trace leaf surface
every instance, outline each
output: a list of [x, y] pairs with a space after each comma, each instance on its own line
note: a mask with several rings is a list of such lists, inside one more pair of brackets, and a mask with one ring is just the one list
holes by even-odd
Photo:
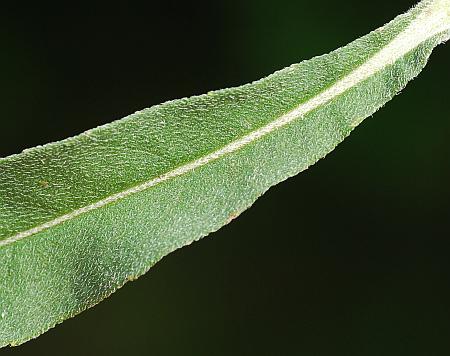
[[371, 115], [397, 94], [423, 69], [434, 47], [450, 37], [450, 0], [425, 0], [407, 13], [398, 17], [387, 25], [329, 54], [293, 65], [256, 82], [235, 88], [216, 91], [200, 96], [172, 101], [137, 112], [125, 118], [62, 141], [27, 150], [0, 160], [0, 346], [19, 344], [39, 335], [58, 323], [98, 303], [126, 282], [144, 273], [165, 255], [218, 229], [246, 209], [270, 187], [302, 171], [330, 152], [365, 118]]

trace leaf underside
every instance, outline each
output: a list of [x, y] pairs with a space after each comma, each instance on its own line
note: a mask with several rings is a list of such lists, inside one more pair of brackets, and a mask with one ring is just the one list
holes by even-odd
[[[270, 187], [302, 171], [330, 152], [365, 118], [371, 115], [404, 88], [424, 67], [434, 47], [449, 37], [448, 26], [430, 19], [434, 13], [450, 11], [449, 0], [427, 0], [385, 26], [329, 54], [293, 65], [259, 81], [236, 88], [217, 91], [200, 96], [172, 101], [137, 112], [123, 119], [62, 141], [31, 149], [0, 160], [0, 334], [0, 346], [19, 344], [39, 335], [60, 322], [98, 303], [126, 282], [144, 273], [165, 255], [218, 229], [245, 210]], [[419, 29], [427, 24], [433, 24], [426, 33]]]

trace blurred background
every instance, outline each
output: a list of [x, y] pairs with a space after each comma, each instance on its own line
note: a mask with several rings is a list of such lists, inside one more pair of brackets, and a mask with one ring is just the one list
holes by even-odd
[[[126, 286], [100, 304], [20, 347], [1, 349], [1, 355], [145, 355], [409, 355], [448, 355], [450, 351], [450, 137], [449, 72], [450, 45], [437, 48], [426, 70], [395, 99], [372, 118], [368, 119], [328, 157], [307, 171], [271, 189], [237, 220], [205, 239], [169, 255], [144, 276]], [[342, 1], [270, 0], [179, 2], [168, 0], [160, 2], [105, 4], [46, 6], [40, 1], [28, 6], [3, 5], [0, 17], [1, 112], [0, 156], [6, 156], [30, 147], [68, 137], [157, 103], [256, 80], [288, 65], [333, 50], [378, 27], [415, 4], [413, 0]]]

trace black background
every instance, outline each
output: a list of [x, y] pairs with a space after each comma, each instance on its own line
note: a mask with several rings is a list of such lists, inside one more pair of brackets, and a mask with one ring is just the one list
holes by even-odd
[[[438, 47], [425, 71], [385, 108], [364, 123], [328, 157], [307, 171], [271, 189], [236, 221], [201, 241], [168, 256], [138, 281], [130, 283], [101, 304], [62, 324], [42, 336], [19, 347], [0, 350], [1, 355], [102, 355], [171, 355], [448, 355], [450, 351], [450, 266], [449, 262], [450, 154], [450, 109], [448, 97], [450, 46]], [[412, 1], [389, 0], [365, 1], [252, 0], [197, 2], [124, 2], [120, 5], [60, 3], [60, 8], [43, 4], [3, 6], [0, 17], [1, 112], [0, 157], [19, 152], [24, 148], [59, 140], [163, 101], [250, 82], [297, 61], [330, 51], [374, 29], [413, 5]]]

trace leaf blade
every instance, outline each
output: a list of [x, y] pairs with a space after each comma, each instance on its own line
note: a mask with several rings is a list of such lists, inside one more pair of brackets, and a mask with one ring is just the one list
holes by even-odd
[[[117, 123], [96, 129], [72, 139], [33, 150], [0, 161], [3, 176], [0, 181], [0, 210], [2, 218], [0, 229], [0, 272], [5, 277], [0, 282], [0, 309], [7, 315], [0, 320], [0, 345], [22, 342], [103, 299], [128, 280], [143, 273], [166, 254], [214, 231], [248, 207], [271, 186], [305, 169], [332, 150], [365, 117], [369, 116], [390, 99], [421, 71], [435, 45], [447, 38], [447, 32], [428, 35], [394, 60], [390, 55], [386, 58], [391, 62], [358, 83], [333, 94], [331, 99], [303, 113], [295, 110], [309, 102], [352, 74], [390, 45], [407, 31], [410, 25], [428, 9], [429, 4], [449, 4], [445, 1], [428, 1], [383, 28], [335, 52], [289, 68], [261, 81], [245, 86], [198, 97], [171, 102], [143, 111]], [[24, 187], [32, 187], [22, 202], [15, 200]], [[191, 163], [204, 163], [181, 169], [182, 174], [168, 174]], [[97, 170], [98, 160], [92, 158], [93, 152], [104, 161]], [[315, 74], [326, 66], [325, 75], [310, 76], [311, 71]], [[131, 137], [141, 144], [136, 147], [127, 142]], [[219, 152], [226, 152], [213, 159], [209, 158]], [[57, 221], [48, 226], [41, 221]], [[131, 150], [135, 162], [129, 163]], [[70, 217], [60, 221], [61, 215]]]

